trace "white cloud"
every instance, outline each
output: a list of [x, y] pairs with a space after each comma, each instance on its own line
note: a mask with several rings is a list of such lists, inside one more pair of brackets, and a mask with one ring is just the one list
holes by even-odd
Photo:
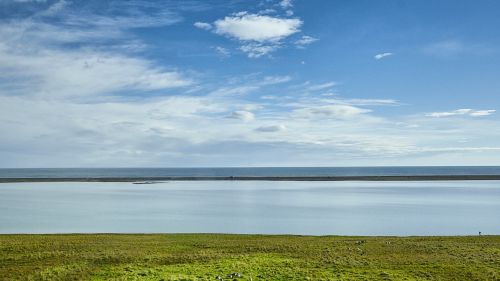
[[283, 0], [280, 2], [280, 6], [284, 9], [287, 9], [292, 7], [293, 6], [292, 1], [293, 0]]
[[319, 40], [319, 39], [309, 36], [303, 35], [299, 40], [295, 41], [295, 45], [299, 48], [303, 48], [308, 45], [313, 43]]
[[385, 53], [381, 53], [374, 56], [375, 59], [378, 60], [388, 57], [393, 55], [393, 53], [387, 52]]
[[285, 131], [286, 129], [286, 127], [284, 125], [280, 124], [278, 125], [274, 125], [262, 126], [255, 129], [256, 131], [261, 132], [278, 132]]
[[436, 118], [445, 117], [457, 115], [457, 113], [451, 112], [432, 112], [434, 113], [430, 113], [426, 114], [426, 116], [431, 117], [438, 117]]
[[273, 17], [265, 15], [247, 14], [237, 15], [218, 20], [214, 24], [216, 33], [219, 34], [228, 36], [243, 41], [269, 42], [270, 41], [276, 42], [299, 31], [302, 21], [298, 19], [289, 19]]
[[299, 19], [282, 18], [259, 14], [250, 14], [246, 12], [240, 12], [216, 21], [213, 24], [215, 33], [235, 39], [239, 40], [242, 44], [239, 49], [245, 53], [251, 58], [258, 58], [271, 53], [275, 51], [281, 47], [283, 39], [291, 35], [300, 31], [300, 27], [304, 23]]
[[427, 113], [426, 116], [431, 117], [442, 118], [440, 117], [460, 116], [469, 116], [476, 117], [487, 116], [492, 114], [496, 112], [496, 110], [483, 110], [463, 109], [459, 109], [454, 111], [446, 112], [437, 112]]
[[212, 25], [210, 23], [200, 22], [195, 22], [194, 25], [195, 27], [206, 30], [210, 30], [212, 29]]
[[253, 113], [248, 111], [241, 110], [232, 112], [229, 117], [235, 119], [239, 119], [246, 122], [254, 120], [255, 117]]

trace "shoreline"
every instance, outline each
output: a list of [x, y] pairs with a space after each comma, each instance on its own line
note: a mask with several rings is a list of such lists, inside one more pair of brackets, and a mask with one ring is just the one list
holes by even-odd
[[90, 178], [86, 177], [43, 177], [21, 178], [0, 178], [0, 183], [57, 182], [143, 182], [143, 184], [154, 183], [160, 181], [433, 181], [476, 180], [500, 180], [500, 175], [420, 175], [400, 176], [395, 176], [177, 176], [155, 177], [94, 177]]

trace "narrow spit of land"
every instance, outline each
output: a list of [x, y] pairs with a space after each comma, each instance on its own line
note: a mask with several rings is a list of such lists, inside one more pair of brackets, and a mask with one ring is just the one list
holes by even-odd
[[462, 180], [500, 180], [500, 175], [414, 175], [410, 176], [186, 176], [146, 177], [60, 177], [40, 177], [18, 178], [0, 178], [0, 183], [33, 182], [127, 182], [182, 181], [270, 181], [439, 181]]
[[66, 235], [0, 235], [0, 280], [253, 280], [437, 280], [500, 280], [500, 236], [428, 237], [396, 237], [284, 236], [204, 234], [70, 234]]

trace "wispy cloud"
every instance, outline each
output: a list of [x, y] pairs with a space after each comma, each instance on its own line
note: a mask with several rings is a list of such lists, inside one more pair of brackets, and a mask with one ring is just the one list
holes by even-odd
[[478, 43], [472, 43], [466, 42], [459, 40], [445, 40], [432, 43], [425, 46], [422, 49], [424, 53], [438, 57], [448, 58], [451, 57], [456, 57], [462, 55], [486, 55], [494, 53], [495, 51], [494, 49], [484, 44]]
[[200, 22], [195, 22], [194, 25], [195, 27], [206, 30], [210, 30], [212, 29], [212, 25], [210, 23]]
[[393, 53], [387, 52], [383, 53], [377, 54], [373, 57], [375, 58], [373, 59], [380, 60], [384, 58], [386, 58], [393, 55]]
[[214, 90], [209, 94], [216, 96], [234, 96], [238, 95], [240, 96], [249, 94], [260, 90], [264, 87], [273, 85], [286, 83], [292, 80], [290, 76], [265, 76], [263, 77], [258, 77], [258, 79], [251, 79], [245, 82], [239, 81], [235, 83], [229, 85], [225, 85]]
[[0, 62], [2, 71], [8, 71], [8, 76], [15, 80], [7, 85], [9, 91], [21, 94], [25, 89], [29, 89], [30, 94], [57, 96], [83, 96], [115, 93], [119, 90], [156, 90], [188, 86], [193, 82], [176, 71], [169, 71], [156, 66], [150, 61], [107, 52], [86, 50], [46, 50], [35, 54], [22, 52], [8, 48], [0, 50]]
[[483, 110], [463, 109], [457, 109], [457, 110], [445, 112], [434, 112], [426, 114], [426, 116], [431, 117], [442, 118], [440, 117], [460, 116], [469, 116], [476, 117], [487, 116], [492, 114], [496, 112], [496, 110]]
[[265, 76], [263, 80], [257, 83], [260, 85], [269, 85], [280, 84], [288, 82], [292, 80], [293, 79], [289, 76]]
[[248, 55], [249, 58], [258, 58], [271, 53], [275, 51], [280, 48], [280, 44], [272, 44], [254, 43], [250, 43], [248, 44], [242, 45], [239, 49]]
[[[77, 10], [72, 8], [74, 3], [67, 1], [61, 0], [54, 5], [63, 5], [67, 8], [71, 9], [57, 15], [60, 18], [69, 26], [88, 27], [103, 29], [124, 29], [159, 26], [164, 26], [174, 24], [183, 20], [181, 16], [175, 10], [183, 7], [178, 5], [176, 6], [171, 3], [157, 3], [149, 1], [138, 0], [134, 1], [107, 1], [101, 6], [96, 6], [91, 3], [84, 5], [84, 9]], [[112, 13], [117, 10], [121, 13]], [[52, 8], [57, 7], [53, 5]]]
[[225, 57], [226, 58], [231, 56], [231, 52], [226, 48], [220, 46], [216, 46], [215, 48], [214, 46], [215, 51], [222, 57]]
[[315, 38], [310, 36], [304, 35], [299, 40], [295, 41], [295, 45], [299, 48], [305, 48], [305, 46], [309, 45], [319, 40], [320, 39]]
[[341, 100], [337, 100], [337, 102], [343, 103], [351, 105], [368, 106], [384, 106], [382, 105], [389, 106], [395, 106], [400, 105], [400, 102], [396, 100], [392, 99], [339, 99]]
[[[139, 40], [131, 41], [126, 29], [134, 27], [167, 25], [177, 21], [178, 15], [165, 11], [142, 17], [124, 16], [107, 18], [99, 15], [90, 15], [88, 11], [82, 12], [72, 9], [69, 2], [59, 1], [38, 12], [31, 18], [5, 22], [0, 25], [0, 35], [3, 39], [0, 43], [0, 70], [8, 74], [11, 82], [0, 86], [4, 91], [20, 94], [41, 95], [52, 98], [59, 96], [77, 96], [86, 97], [104, 94], [115, 94], [119, 91], [144, 90], [148, 91], [168, 89], [191, 85], [194, 82], [175, 69], [168, 69], [157, 65], [152, 61], [130, 54], [144, 47]], [[68, 48], [65, 44], [77, 44], [82, 45], [82, 48]], [[53, 18], [58, 18], [57, 25], [53, 23]], [[125, 39], [123, 45], [120, 41], [121, 37]], [[165, 16], [171, 13], [173, 17]], [[160, 20], [159, 15], [164, 16]], [[134, 46], [129, 45], [132, 41]]]
[[449, 40], [447, 41], [442, 41], [430, 44], [424, 47], [424, 52], [428, 53], [429, 54], [440, 56], [454, 56], [459, 54], [465, 51], [465, 47], [463, 43], [459, 41], [455, 40]]
[[468, 115], [476, 117], [483, 116], [487, 116], [492, 114], [496, 112], [496, 110], [477, 110], [472, 112]]
[[318, 91], [330, 89], [338, 84], [336, 83], [338, 82], [331, 81], [329, 82], [318, 84], [309, 85], [309, 82], [305, 88], [309, 91]]
[[215, 90], [210, 93], [211, 95], [220, 96], [226, 96], [245, 95], [256, 91], [261, 88], [260, 87], [259, 85], [253, 84], [250, 84], [246, 85], [228, 86], [224, 86], [219, 88]]

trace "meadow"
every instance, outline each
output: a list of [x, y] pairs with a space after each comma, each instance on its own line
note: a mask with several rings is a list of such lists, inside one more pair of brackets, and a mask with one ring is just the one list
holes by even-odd
[[[500, 280], [500, 236], [422, 237], [366, 237], [320, 236], [253, 235], [210, 234], [67, 234], [63, 235], [0, 235], [0, 280], [222, 280], [455, 280]], [[239, 277], [227, 277], [232, 273], [238, 273]]]

